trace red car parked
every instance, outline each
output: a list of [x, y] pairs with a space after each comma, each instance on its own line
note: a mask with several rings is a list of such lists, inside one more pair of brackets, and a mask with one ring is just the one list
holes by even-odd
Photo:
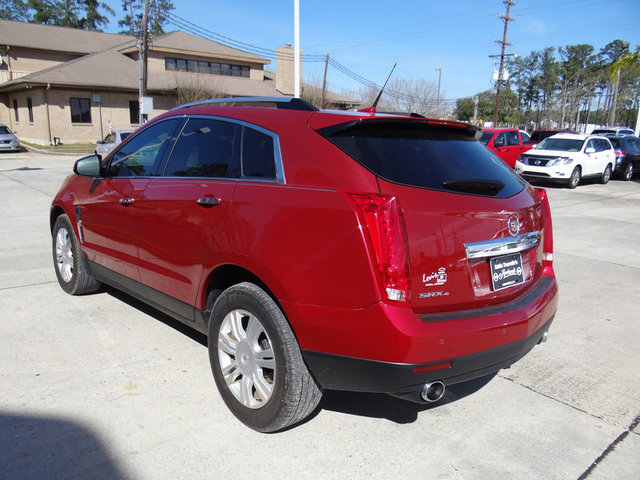
[[386, 114], [319, 111], [305, 101], [288, 99], [232, 99], [200, 102], [169, 111], [135, 132], [104, 159], [92, 156], [79, 160], [52, 203], [50, 219], [55, 270], [61, 287], [71, 295], [94, 292], [104, 283], [122, 290], [208, 335], [211, 367], [222, 398], [239, 420], [259, 431], [275, 431], [300, 422], [317, 407], [323, 389], [389, 393], [417, 402], [438, 401], [448, 385], [483, 376], [512, 364], [545, 338], [557, 307], [557, 289], [552, 263], [552, 227], [546, 191], [530, 187], [479, 143], [480, 130], [467, 124]]
[[521, 153], [525, 152], [532, 148], [535, 144], [523, 142], [522, 136], [519, 130], [514, 128], [484, 128], [480, 140], [486, 146], [512, 168], [515, 168], [515, 163]]

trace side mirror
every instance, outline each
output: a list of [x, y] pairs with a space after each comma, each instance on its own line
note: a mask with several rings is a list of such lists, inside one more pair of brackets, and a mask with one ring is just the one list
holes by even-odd
[[587, 148], [585, 150], [586, 155], [587, 154], [591, 154], [596, 152], [595, 148], [591, 147]]
[[97, 155], [92, 155], [80, 159], [74, 164], [73, 171], [75, 174], [83, 176], [95, 177], [100, 176], [101, 170], [101, 157]]
[[495, 140], [493, 143], [493, 146], [496, 147], [502, 147], [505, 145], [504, 138], [500, 138], [499, 140]]
[[101, 145], [105, 142], [103, 140], [99, 140], [95, 142], [97, 143], [95, 144]]

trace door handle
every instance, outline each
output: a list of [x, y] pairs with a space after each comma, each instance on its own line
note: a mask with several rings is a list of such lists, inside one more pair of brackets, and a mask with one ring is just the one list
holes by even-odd
[[197, 199], [196, 203], [201, 206], [209, 208], [213, 206], [219, 205], [221, 201], [219, 198], [205, 197], [201, 197]]
[[124, 206], [128, 206], [135, 202], [135, 199], [131, 197], [126, 197], [119, 199], [119, 204]]

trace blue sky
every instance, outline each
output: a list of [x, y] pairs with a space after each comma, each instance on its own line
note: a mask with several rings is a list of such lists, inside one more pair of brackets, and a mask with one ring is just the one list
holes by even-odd
[[[300, 46], [307, 58], [316, 60], [303, 62], [303, 78], [321, 80], [324, 64], [322, 60], [327, 53], [345, 67], [372, 82], [382, 84], [396, 61], [395, 77], [414, 79], [422, 78], [437, 83], [438, 75], [436, 68], [442, 69], [441, 90], [445, 98], [454, 99], [469, 96], [492, 87], [493, 60], [488, 56], [501, 52], [495, 40], [502, 39], [504, 24], [497, 16], [507, 10], [502, 0], [402, 0], [396, 1], [364, 0], [300, 0]], [[507, 51], [524, 57], [534, 50], [584, 43], [592, 44], [597, 51], [615, 39], [629, 41], [633, 51], [640, 42], [640, 0], [517, 0], [510, 13], [516, 20], [508, 25], [508, 39], [512, 44]], [[286, 43], [293, 43], [293, 0], [173, 0], [175, 15], [209, 31], [252, 46], [272, 51]], [[328, 72], [328, 85], [333, 91], [358, 90], [363, 85], [331, 66]], [[110, 0], [109, 4], [121, 15], [121, 1]], [[109, 31], [117, 32], [117, 26], [112, 25]], [[179, 27], [168, 25], [168, 31]]]

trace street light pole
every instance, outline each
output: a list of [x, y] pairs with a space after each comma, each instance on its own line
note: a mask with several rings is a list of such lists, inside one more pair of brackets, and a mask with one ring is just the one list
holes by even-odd
[[300, 98], [301, 91], [300, 78], [300, 48], [299, 43], [300, 39], [299, 28], [299, 0], [294, 0], [294, 78], [294, 95], [296, 98]]
[[437, 97], [436, 110], [436, 114], [439, 118], [440, 106], [440, 97], [441, 77], [441, 68], [437, 68], [435, 69], [438, 73], [438, 80]]

